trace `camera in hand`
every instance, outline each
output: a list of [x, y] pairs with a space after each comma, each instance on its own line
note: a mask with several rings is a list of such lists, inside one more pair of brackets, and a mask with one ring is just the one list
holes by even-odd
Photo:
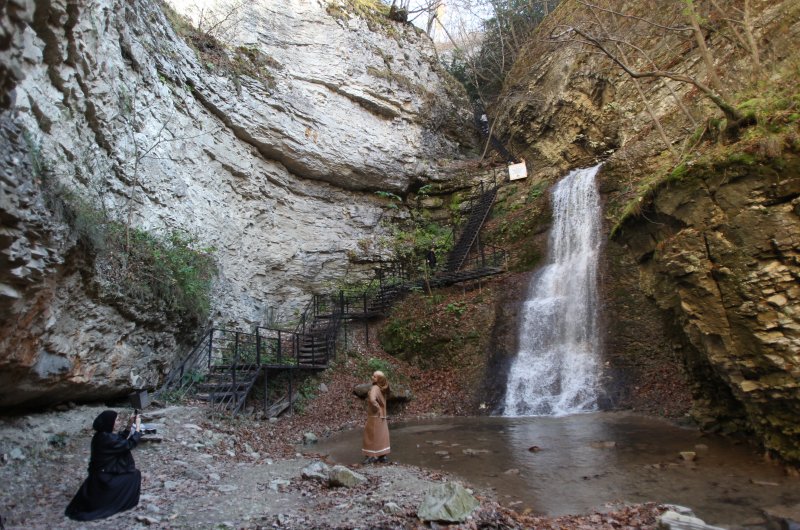
[[[129, 395], [131, 405], [134, 409], [134, 414], [138, 419], [140, 410], [150, 405], [150, 401], [147, 390], [138, 390]], [[149, 435], [158, 433], [155, 427], [156, 426], [142, 423], [140, 425], [140, 430], [143, 435]]]

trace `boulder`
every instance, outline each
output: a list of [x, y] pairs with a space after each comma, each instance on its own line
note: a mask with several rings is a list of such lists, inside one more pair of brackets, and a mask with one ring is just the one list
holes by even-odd
[[479, 506], [479, 502], [458, 482], [448, 482], [436, 485], [428, 489], [424, 498], [417, 511], [418, 518], [424, 521], [464, 522], [471, 513]]
[[311, 432], [306, 432], [303, 437], [303, 441], [304, 445], [310, 445], [315, 444], [318, 442], [318, 438], [315, 434]]
[[[390, 385], [389, 403], [404, 403], [413, 400], [413, 393], [406, 385]], [[370, 383], [356, 385], [353, 389], [353, 394], [361, 399], [366, 399], [366, 398], [371, 387]]]
[[330, 469], [328, 474], [329, 480], [329, 485], [333, 487], [344, 487], [348, 488], [360, 485], [367, 481], [366, 477], [353, 471], [346, 467], [341, 465], [337, 465]]

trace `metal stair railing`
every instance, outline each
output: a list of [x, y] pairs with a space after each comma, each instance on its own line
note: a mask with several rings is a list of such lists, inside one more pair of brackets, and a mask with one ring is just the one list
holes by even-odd
[[298, 365], [299, 344], [301, 335], [293, 331], [288, 331], [276, 328], [262, 327], [256, 329], [257, 338], [259, 345], [259, 364], [270, 367], [290, 367]]
[[243, 332], [218, 328], [211, 328], [183, 360], [171, 370], [164, 384], [156, 394], [161, 396], [168, 395], [183, 397], [193, 391], [202, 398], [202, 394], [197, 392], [198, 387], [207, 389], [208, 393], [205, 397], [218, 410], [230, 410], [234, 416], [241, 408], [260, 371], [260, 345], [257, 335]]
[[497, 186], [493, 185], [490, 189], [485, 190], [483, 181], [481, 182], [479, 195], [474, 193], [470, 200], [470, 213], [468, 221], [464, 226], [456, 243], [448, 258], [445, 268], [446, 272], [454, 272], [462, 268], [465, 260], [475, 242], [493, 204], [497, 194]]
[[155, 394], [160, 397], [168, 394], [178, 398], [183, 398], [192, 388], [194, 384], [207, 373], [206, 359], [210, 354], [213, 343], [214, 328], [210, 328], [203, 336], [189, 353], [179, 364], [170, 370], [164, 383]]
[[257, 334], [225, 330], [215, 330], [218, 331], [209, 359], [209, 373], [218, 377], [216, 383], [209, 382], [209, 401], [220, 414], [228, 410], [233, 417], [240, 411], [260, 372], [260, 344]]

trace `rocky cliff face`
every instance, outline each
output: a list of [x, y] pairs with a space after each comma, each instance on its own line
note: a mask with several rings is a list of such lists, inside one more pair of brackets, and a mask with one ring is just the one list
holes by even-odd
[[787, 154], [786, 164], [716, 165], [692, 169], [693, 178], [669, 187], [656, 195], [646, 214], [651, 223], [627, 223], [621, 239], [639, 262], [641, 284], [660, 306], [676, 318], [693, 348], [702, 353], [718, 378], [725, 382], [735, 399], [744, 409], [747, 422], [759, 435], [767, 447], [794, 461], [800, 461], [800, 430], [797, 425], [800, 409], [800, 240], [800, 165], [796, 156]]
[[[709, 73], [692, 40], [664, 31], [649, 34], [643, 18], [670, 24], [684, 19], [680, 1], [648, 14], [646, 2], [616, 1], [604, 6], [640, 18], [613, 16], [574, 2], [563, 2], [516, 67], [495, 112], [502, 123], [498, 128], [527, 160], [535, 176], [552, 180], [568, 168], [607, 160], [600, 180], [606, 203], [609, 239], [601, 279], [604, 303], [606, 373], [610, 400], [616, 405], [678, 416], [688, 410], [708, 428], [755, 431], [765, 447], [794, 462], [800, 461], [800, 386], [798, 270], [800, 179], [796, 121], [758, 116], [772, 124], [736, 138], [708, 134], [723, 115], [690, 85], [653, 77], [638, 83], [582, 44], [548, 42], [549, 37], [562, 34], [565, 27], [591, 28], [635, 41], [642, 53], [628, 57], [636, 70], [667, 69], [706, 81]], [[771, 77], [762, 87], [745, 97], [750, 65], [729, 30], [719, 19], [707, 39], [727, 91], [739, 98], [769, 99], [765, 92], [796, 84], [796, 70], [785, 69], [793, 60], [787, 50], [800, 33], [795, 2], [758, 2], [755, 36]], [[789, 109], [797, 109], [796, 89], [781, 92]], [[700, 144], [710, 152], [685, 156]], [[666, 144], [656, 125], [663, 128]]]
[[206, 32], [193, 48], [173, 29], [162, 5], [150, 0], [122, 1], [12, 0], [0, 19], [2, 70], [2, 190], [0, 210], [3, 219], [0, 282], [0, 406], [48, 404], [65, 399], [91, 399], [123, 394], [131, 387], [153, 386], [180, 349], [181, 326], [158, 309], [111, 298], [96, 263], [76, 243], [76, 236], [42, 191], [46, 184], [83, 199], [121, 222], [152, 232], [182, 230], [192, 234], [200, 246], [213, 248], [218, 272], [211, 299], [214, 323], [243, 327], [263, 323], [270, 307], [285, 315], [347, 272], [347, 251], [357, 251], [358, 240], [378, 237], [384, 207], [374, 190], [402, 193], [414, 182], [440, 178], [436, 161], [456, 157], [470, 140], [464, 122], [469, 116], [438, 69], [432, 44], [410, 27], [386, 22], [370, 31], [368, 21], [322, 1], [247, 2], [222, 41]]

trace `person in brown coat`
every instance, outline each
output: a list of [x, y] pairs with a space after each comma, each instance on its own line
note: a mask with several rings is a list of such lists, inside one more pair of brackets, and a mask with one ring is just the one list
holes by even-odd
[[390, 445], [386, 406], [389, 390], [389, 385], [386, 376], [380, 371], [375, 371], [372, 376], [372, 384], [367, 397], [367, 420], [363, 435], [362, 453], [366, 456], [363, 463], [388, 462], [387, 456], [391, 450]]

